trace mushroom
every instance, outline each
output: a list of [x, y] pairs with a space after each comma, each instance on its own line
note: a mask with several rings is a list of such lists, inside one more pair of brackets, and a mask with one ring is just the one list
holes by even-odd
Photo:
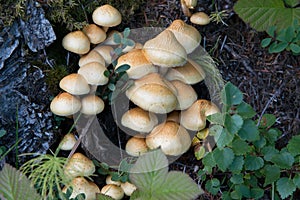
[[78, 71], [78, 74], [81, 74], [86, 80], [89, 84], [94, 85], [104, 85], [108, 82], [108, 78], [104, 75], [104, 71], [108, 69], [103, 65], [97, 62], [91, 62], [80, 67]]
[[114, 50], [113, 47], [106, 45], [105, 45], [100, 44], [96, 46], [93, 50], [97, 51], [100, 55], [104, 58], [106, 65], [110, 65], [112, 62], [112, 54]]
[[201, 36], [198, 30], [192, 26], [187, 24], [183, 21], [178, 19], [179, 20], [174, 20], [171, 24], [167, 29], [168, 30], [172, 31], [178, 41], [185, 49], [187, 53], [188, 54], [192, 52], [200, 45], [201, 37]]
[[69, 133], [67, 133], [63, 138], [60, 143], [59, 145], [61, 150], [63, 150], [67, 151], [72, 150], [72, 149], [76, 143], [77, 141], [74, 135], [75, 134]]
[[95, 172], [95, 166], [93, 162], [87, 157], [81, 153], [77, 152], [78, 153], [74, 153], [68, 161], [66, 165], [65, 164], [64, 173], [70, 178], [74, 178], [78, 176], [87, 176], [87, 177], [91, 175]]
[[152, 131], [146, 138], [146, 142], [147, 146], [151, 149], [155, 149], [160, 147], [163, 152], [167, 155], [177, 156], [182, 154], [184, 153], [190, 148], [191, 144], [191, 139], [189, 134], [186, 129], [175, 122], [171, 121], [167, 121], [165, 122], [160, 124], [155, 127]]
[[131, 156], [136, 156], [136, 157], [141, 155], [147, 152], [148, 150], [148, 148], [145, 139], [142, 135], [136, 135], [138, 136], [131, 137], [127, 142], [125, 148], [126, 152]]
[[125, 195], [129, 196], [133, 195], [132, 194], [137, 188], [135, 185], [127, 181], [128, 182], [122, 183], [121, 182], [121, 187], [123, 190], [125, 194]]
[[144, 110], [152, 112], [161, 114], [170, 112], [176, 108], [177, 102], [177, 97], [176, 99], [177, 92], [173, 85], [162, 77], [157, 73], [151, 73], [135, 81], [133, 85], [126, 91], [126, 96], [135, 104]]
[[105, 195], [109, 196], [116, 200], [120, 200], [124, 197], [124, 193], [123, 189], [119, 186], [112, 184], [108, 184], [106, 185], [101, 189], [101, 193]]
[[95, 24], [90, 24], [86, 26], [85, 26], [82, 31], [84, 32], [89, 39], [90, 41], [90, 43], [94, 44], [98, 44], [102, 42], [106, 39], [106, 32], [103, 31], [100, 27]]
[[158, 119], [156, 115], [154, 113], [148, 112], [138, 107], [134, 108], [133, 108], [124, 113], [121, 119], [121, 123], [122, 125], [131, 129], [137, 131], [141, 133], [146, 133], [150, 132], [153, 128], [153, 127], [157, 125], [158, 121]]
[[125, 54], [119, 57], [118, 60], [116, 67], [116, 69], [125, 64], [127, 64], [131, 67], [126, 71], [127, 73], [129, 78], [134, 79], [138, 79], [150, 73], [157, 72], [157, 68], [150, 62], [147, 60], [143, 53], [141, 49], [134, 49], [136, 50], [132, 50]]
[[167, 121], [171, 121], [175, 122], [179, 124], [180, 122], [180, 118], [179, 111], [173, 111], [170, 113], [168, 113], [166, 120]]
[[69, 116], [74, 114], [78, 112], [81, 108], [81, 104], [80, 100], [76, 97], [66, 92], [65, 92], [58, 94], [51, 102], [50, 106], [50, 110], [55, 114], [61, 116]]
[[191, 85], [186, 84], [181, 81], [177, 80], [170, 81], [175, 87], [177, 91], [177, 99], [178, 103], [175, 109], [178, 110], [184, 110], [190, 107], [197, 99], [197, 94]]
[[197, 0], [184, 0], [186, 5], [189, 9], [194, 9], [197, 5]]
[[81, 110], [80, 112], [86, 115], [96, 115], [102, 112], [104, 108], [104, 104], [103, 100], [99, 97], [93, 94], [91, 94], [86, 96], [81, 99], [81, 106], [82, 104]]
[[99, 7], [98, 7], [93, 11], [92, 16], [93, 22], [98, 25], [105, 27], [112, 27], [116, 26], [120, 24], [122, 20], [122, 17], [120, 13], [117, 9], [112, 6], [108, 4], [106, 4]]
[[202, 12], [197, 12], [191, 15], [193, 16], [190, 17], [190, 21], [195, 24], [200, 25], [206, 25], [210, 23], [210, 19], [208, 15], [206, 13]]
[[79, 63], [78, 64], [80, 67], [86, 64], [93, 62], [97, 62], [103, 65], [105, 65], [105, 61], [101, 54], [100, 54], [96, 51], [95, 50], [91, 50], [89, 53], [83, 56], [79, 59]]
[[187, 53], [185, 49], [178, 41], [174, 35], [172, 31], [166, 29], [154, 38], [149, 40], [144, 44], [143, 49], [144, 52], [147, 59], [154, 64], [163, 67], [170, 67], [181, 66], [185, 64], [187, 59]]
[[119, 181], [113, 181], [112, 179], [112, 175], [108, 175], [106, 178], [106, 182], [105, 180], [106, 184], [111, 184], [119, 186], [121, 185], [121, 182]]
[[101, 192], [98, 186], [94, 183], [85, 179], [84, 177], [77, 177], [73, 179], [70, 185], [64, 187], [62, 190], [63, 193], [66, 193], [68, 188], [71, 186], [73, 190], [71, 196], [68, 198], [72, 199], [76, 197], [78, 195], [82, 193], [85, 195], [85, 200], [96, 200], [96, 194]]
[[61, 79], [60, 83], [59, 84], [60, 88], [71, 94], [76, 95], [81, 95], [86, 94], [90, 92], [90, 88], [87, 82], [83, 76], [79, 74], [75, 73], [71, 73], [73, 74], [70, 74]]
[[120, 36], [121, 39], [123, 37], [121, 33], [119, 31], [115, 30], [111, 30], [107, 35], [107, 36], [106, 40], [101, 44], [108, 45], [117, 45], [119, 44], [115, 43], [114, 38], [114, 34], [116, 34]]
[[206, 117], [209, 115], [220, 112], [219, 108], [213, 103], [207, 100], [203, 99], [200, 99], [193, 103], [193, 105], [186, 110], [182, 111], [180, 117], [180, 124], [186, 128], [190, 130], [197, 131], [204, 129], [206, 125]]
[[62, 46], [67, 50], [74, 53], [79, 54], [85, 54], [89, 52], [90, 48], [90, 42], [88, 37], [81, 31], [76, 31], [68, 33], [66, 36], [65, 35], [62, 41]]
[[183, 66], [176, 67], [169, 69], [169, 70], [165, 76], [166, 79], [170, 81], [175, 80], [179, 80], [187, 84], [191, 84], [189, 85], [195, 84], [205, 79], [205, 73], [204, 71], [200, 65], [194, 61], [190, 59], [188, 59], [188, 62]]

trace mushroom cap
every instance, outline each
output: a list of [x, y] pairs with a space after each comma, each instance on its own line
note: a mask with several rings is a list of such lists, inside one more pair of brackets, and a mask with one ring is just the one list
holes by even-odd
[[190, 59], [188, 59], [188, 61], [184, 66], [176, 67], [169, 69], [166, 75], [165, 76], [166, 79], [170, 81], [175, 80], [179, 80], [187, 84], [191, 84], [189, 85], [195, 84], [205, 79], [205, 73], [204, 71], [200, 65], [194, 61]]
[[133, 108], [124, 113], [121, 119], [121, 123], [122, 125], [131, 129], [142, 133], [146, 133], [150, 132], [153, 128], [155, 126], [158, 124], [158, 120], [157, 116], [153, 113], [146, 111], [138, 107], [134, 108]]
[[190, 21], [195, 24], [202, 25], [206, 25], [210, 23], [210, 19], [208, 15], [206, 13], [202, 12], [197, 12], [195, 13], [190, 17]]
[[115, 30], [112, 30], [108, 32], [107, 37], [103, 43], [101, 44], [108, 45], [117, 45], [119, 44], [115, 43], [114, 38], [114, 34], [116, 34], [120, 36], [121, 38], [123, 37], [121, 33], [119, 31]]
[[105, 182], [107, 183], [105, 184], [111, 184], [119, 186], [121, 185], [121, 182], [119, 181], [113, 181], [112, 179], [112, 175], [108, 175], [106, 178]]
[[[70, 187], [71, 185], [73, 190], [71, 195], [70, 198], [71, 199], [75, 198], [75, 197], [81, 193], [85, 194], [85, 200], [95, 200], [96, 198], [96, 193], [100, 193], [100, 190], [98, 186], [94, 183], [85, 179], [84, 177], [77, 177], [73, 179], [70, 185]], [[63, 194], [67, 192], [68, 186], [65, 186], [62, 190]]]
[[147, 152], [148, 150], [148, 148], [144, 137], [134, 136], [129, 139], [126, 144], [125, 149], [128, 155], [129, 154], [131, 156], [139, 156]]
[[167, 155], [177, 156], [182, 154], [184, 153], [190, 148], [191, 144], [191, 139], [189, 134], [186, 129], [175, 122], [171, 121], [167, 121], [167, 122], [157, 125], [152, 131], [146, 138], [146, 142], [147, 146], [151, 149], [155, 149], [159, 147], [160, 147], [163, 152]]
[[80, 100], [76, 97], [66, 92], [65, 92], [58, 94], [51, 102], [50, 106], [50, 110], [55, 114], [61, 116], [67, 116], [72, 115], [78, 112], [81, 108], [81, 104]]
[[184, 0], [186, 5], [189, 9], [194, 9], [195, 8], [197, 4], [197, 0]]
[[74, 135], [75, 134], [69, 133], [67, 133], [63, 138], [60, 143], [59, 145], [61, 150], [63, 150], [67, 151], [72, 150], [72, 149], [77, 141]]
[[123, 189], [119, 186], [112, 184], [108, 184], [106, 185], [101, 189], [101, 193], [105, 195], [109, 196], [116, 200], [120, 200], [124, 197], [124, 193]]
[[128, 182], [122, 183], [121, 182], [121, 187], [123, 190], [125, 194], [125, 195], [129, 196], [133, 195], [132, 194], [137, 188], [135, 185], [127, 181]]
[[154, 64], [163, 67], [170, 67], [181, 66], [185, 64], [187, 59], [187, 53], [185, 49], [178, 41], [171, 30], [164, 30], [158, 35], [154, 38], [149, 40], [144, 44], [143, 49], [145, 55], [148, 60]]
[[90, 43], [89, 39], [83, 32], [78, 30], [78, 31], [71, 32], [64, 36], [63, 40], [62, 41], [62, 46], [67, 50], [74, 53], [79, 54], [85, 54], [89, 52], [90, 48]]
[[196, 101], [195, 101], [188, 109], [181, 112], [180, 119], [180, 124], [186, 128], [190, 130], [197, 131], [199, 131], [205, 128], [206, 124], [206, 117], [209, 115], [220, 112], [219, 108], [213, 103], [210, 101], [204, 99], [200, 99]]
[[134, 49], [123, 55], [118, 58], [118, 63], [117, 61], [116, 69], [123, 65], [123, 64], [127, 64], [131, 67], [126, 71], [127, 73], [129, 78], [134, 79], [138, 79], [150, 73], [157, 72], [157, 68], [150, 62], [147, 60], [143, 53], [141, 49]]
[[103, 65], [105, 65], [105, 61], [101, 54], [100, 54], [96, 51], [95, 50], [91, 50], [88, 54], [85, 55], [80, 58], [78, 64], [80, 67], [86, 64], [93, 62], [97, 62]]
[[78, 71], [78, 74], [80, 74], [86, 79], [89, 84], [94, 85], [104, 85], [108, 82], [108, 78], [105, 76], [104, 75], [104, 71], [108, 69], [103, 65], [99, 63], [95, 62], [91, 62], [80, 67]]
[[100, 27], [95, 24], [90, 24], [86, 26], [85, 26], [82, 31], [86, 34], [90, 41], [90, 43], [94, 44], [98, 44], [102, 42], [106, 39], [106, 32]]
[[156, 73], [151, 73], [135, 81], [133, 85], [126, 91], [126, 96], [135, 104], [144, 110], [156, 113], [161, 113], [161, 114], [170, 112], [176, 108], [177, 102], [177, 97], [176, 99], [177, 92], [173, 85], [158, 74]]
[[171, 82], [175, 87], [177, 90], [177, 99], [178, 103], [175, 109], [178, 110], [184, 110], [190, 107], [197, 99], [197, 94], [191, 85], [186, 84], [181, 81], [177, 80], [173, 80], [175, 81], [171, 81]]
[[112, 63], [112, 54], [114, 50], [113, 47], [106, 45], [105, 45], [100, 44], [96, 46], [93, 50], [97, 51], [104, 59], [107, 66], [108, 65]]
[[120, 13], [117, 9], [112, 6], [108, 4], [106, 4], [99, 7], [98, 7], [93, 11], [92, 16], [93, 22], [98, 25], [108, 27], [112, 27], [116, 26], [120, 24], [122, 20], [122, 17]]
[[82, 105], [81, 109], [81, 113], [82, 113], [86, 115], [96, 115], [102, 112], [104, 108], [104, 104], [103, 100], [99, 97], [93, 94], [91, 94], [86, 96], [81, 99], [81, 105]]
[[90, 92], [90, 87], [85, 79], [82, 75], [75, 73], [71, 73], [73, 74], [70, 74], [61, 79], [61, 80], [59, 84], [60, 88], [71, 94], [76, 95], [81, 95], [86, 94]]
[[171, 31], [175, 36], [178, 41], [185, 49], [187, 53], [188, 54], [192, 52], [200, 45], [201, 37], [201, 36], [198, 30], [194, 27], [185, 23], [184, 21], [177, 19], [179, 20], [174, 20], [171, 24], [167, 29]]
[[74, 153], [65, 166], [64, 171], [64, 172], [68, 177], [73, 178], [74, 178], [78, 176], [87, 176], [87, 177], [91, 175], [95, 172], [95, 166], [93, 162], [87, 157], [81, 153], [77, 152], [78, 153]]

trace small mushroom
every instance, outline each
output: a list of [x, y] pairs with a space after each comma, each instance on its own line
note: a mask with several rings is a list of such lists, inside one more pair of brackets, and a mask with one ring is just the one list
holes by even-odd
[[63, 150], [67, 151], [72, 150], [72, 149], [76, 143], [77, 141], [74, 135], [75, 134], [69, 133], [67, 133], [63, 138], [60, 143], [59, 145], [61, 150]]
[[186, 5], [189, 9], [194, 9], [197, 5], [197, 0], [184, 0]]
[[187, 53], [185, 49], [178, 41], [172, 31], [166, 29], [154, 38], [149, 40], [144, 44], [143, 49], [144, 52], [147, 59], [155, 65], [157, 65], [163, 67], [170, 67], [181, 66], [185, 64], [187, 59]]
[[100, 54], [96, 51], [95, 50], [91, 50], [88, 54], [85, 55], [80, 58], [78, 64], [80, 67], [86, 64], [93, 62], [97, 62], [103, 65], [105, 65], [105, 61], [101, 54]]
[[98, 25], [105, 27], [112, 27], [116, 26], [120, 24], [122, 20], [122, 17], [120, 13], [117, 9], [112, 6], [108, 4], [106, 4], [99, 7], [98, 7], [93, 11], [92, 16], [93, 22]]
[[90, 48], [90, 42], [88, 37], [81, 31], [76, 31], [68, 33], [66, 36], [65, 35], [62, 41], [62, 46], [67, 50], [74, 53], [79, 54], [85, 54], [89, 52]]
[[121, 182], [121, 187], [123, 190], [125, 194], [125, 195], [129, 196], [133, 195], [132, 194], [137, 188], [135, 185], [127, 181], [128, 182], [122, 183]]
[[144, 137], [142, 136], [136, 135], [138, 136], [131, 137], [127, 142], [125, 148], [126, 152], [131, 156], [139, 156], [147, 152], [148, 150], [148, 148]]
[[105, 76], [104, 75], [104, 71], [108, 69], [103, 65], [97, 62], [91, 62], [80, 67], [78, 71], [78, 74], [81, 74], [86, 80], [89, 84], [94, 85], [104, 85], [108, 82], [108, 78]]
[[179, 80], [187, 84], [193, 85], [205, 79], [205, 73], [204, 71], [200, 65], [194, 61], [190, 59], [188, 59], [188, 62], [183, 66], [176, 67], [169, 69], [169, 70], [165, 76], [166, 79], [170, 81], [175, 80]]
[[102, 28], [101, 28], [95, 24], [90, 24], [86, 26], [85, 26], [82, 31], [86, 34], [90, 41], [90, 43], [94, 44], [98, 44], [102, 42], [106, 39], [106, 32], [103, 31]]
[[80, 100], [76, 97], [66, 92], [65, 92], [58, 94], [51, 102], [50, 106], [50, 110], [55, 114], [61, 116], [69, 116], [74, 114], [78, 112], [81, 108], [81, 104]]
[[112, 54], [114, 50], [113, 47], [106, 45], [105, 45], [100, 44], [96, 46], [93, 50], [97, 51], [100, 55], [104, 58], [106, 65], [110, 65], [112, 62]]
[[121, 38], [123, 37], [121, 33], [119, 31], [115, 30], [112, 30], [108, 32], [106, 40], [101, 44], [108, 45], [113, 45], [111, 46], [115, 45], [119, 45], [114, 41], [114, 34], [116, 34], [120, 36]]
[[208, 15], [206, 13], [202, 12], [198, 12], [194, 13], [190, 18], [190, 21], [195, 24], [200, 25], [206, 25], [210, 23], [210, 19]]
[[219, 108], [213, 103], [207, 100], [203, 99], [200, 99], [193, 103], [193, 105], [186, 110], [182, 111], [180, 117], [180, 124], [186, 128], [190, 130], [197, 131], [199, 131], [205, 128], [206, 124], [206, 117], [209, 115], [220, 112]]
[[152, 131], [146, 138], [146, 142], [147, 146], [151, 149], [155, 149], [160, 147], [163, 152], [167, 155], [177, 156], [182, 154], [184, 153], [190, 148], [191, 144], [191, 139], [189, 134], [186, 129], [175, 122], [171, 121], [167, 121], [164, 123], [162, 123], [156, 126]]
[[180, 122], [180, 115], [179, 111], [175, 111], [177, 110], [173, 111], [170, 113], [168, 113], [166, 120], [167, 121], [171, 121], [175, 122], [179, 124]]
[[95, 171], [95, 166], [93, 162], [87, 157], [81, 153], [77, 152], [78, 153], [74, 153], [68, 161], [66, 165], [65, 166], [64, 171], [67, 177], [68, 176], [70, 178], [74, 178], [78, 176], [85, 176], [87, 177], [92, 175]]
[[101, 193], [105, 195], [109, 196], [116, 200], [120, 200], [124, 197], [124, 193], [123, 189], [119, 186], [112, 184], [108, 184], [106, 185], [101, 189]]
[[178, 19], [179, 20], [174, 20], [171, 24], [167, 29], [168, 30], [172, 31], [178, 41], [185, 49], [187, 53], [188, 54], [192, 52], [200, 45], [201, 37], [201, 36], [198, 30], [192, 26], [187, 24], [183, 21]]
[[126, 96], [135, 104], [141, 108], [147, 111], [158, 113], [162, 114], [170, 112], [176, 108], [177, 103], [177, 99], [176, 97], [177, 93], [176, 89], [170, 82], [166, 80], [157, 73], [151, 73], [135, 81], [133, 85], [126, 92]]
[[170, 81], [175, 87], [177, 91], [177, 99], [178, 103], [175, 109], [178, 110], [184, 110], [190, 107], [197, 99], [197, 94], [191, 85], [186, 84], [181, 81], [177, 80]]
[[104, 104], [103, 100], [99, 97], [93, 94], [91, 94], [86, 96], [81, 99], [81, 106], [82, 104], [81, 110], [80, 112], [86, 115], [96, 115], [102, 112], [104, 108]]
[[75, 178], [74, 178], [69, 186], [65, 186], [62, 190], [63, 193], [66, 193], [68, 188], [71, 186], [73, 190], [71, 195], [70, 198], [71, 199], [75, 198], [78, 195], [82, 193], [85, 195], [85, 200], [96, 200], [96, 194], [101, 192], [98, 186], [94, 183], [85, 179], [84, 177], [77, 177]]
[[121, 182], [119, 181], [113, 181], [112, 179], [112, 175], [108, 175], [106, 178], [106, 182], [105, 180], [106, 184], [111, 184], [119, 186], [121, 185]]
[[75, 73], [71, 73], [73, 74], [70, 74], [61, 79], [60, 83], [59, 84], [60, 88], [71, 94], [75, 95], [79, 95], [88, 94], [90, 91], [90, 87], [85, 79], [82, 75]]
[[124, 113], [121, 119], [121, 123], [122, 125], [131, 129], [137, 131], [141, 133], [146, 133], [150, 132], [153, 128], [153, 127], [157, 125], [158, 121], [158, 120], [157, 116], [153, 113], [146, 111], [138, 107], [134, 108], [133, 108]]

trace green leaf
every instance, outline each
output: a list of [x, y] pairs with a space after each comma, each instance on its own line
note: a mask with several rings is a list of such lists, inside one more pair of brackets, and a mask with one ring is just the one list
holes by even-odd
[[220, 188], [220, 181], [218, 179], [214, 178], [212, 179], [207, 181], [205, 185], [206, 190], [212, 194], [215, 195], [219, 192]]
[[266, 30], [267, 34], [273, 38], [275, 37], [276, 26], [272, 26], [270, 27]]
[[217, 113], [207, 116], [207, 118], [206, 118], [211, 124], [224, 125], [225, 118], [225, 114], [223, 113]]
[[109, 77], [110, 76], [110, 72], [107, 70], [105, 70], [103, 74], [104, 74], [105, 77]]
[[273, 144], [277, 141], [278, 137], [281, 133], [282, 132], [278, 129], [273, 128], [269, 129], [265, 135], [265, 137], [271, 145], [272, 144]]
[[289, 46], [289, 48], [290, 48], [292, 52], [297, 54], [300, 53], [300, 45], [293, 43], [292, 42]]
[[97, 193], [96, 195], [96, 199], [99, 200], [114, 200], [112, 197], [105, 195], [101, 193]]
[[235, 189], [239, 195], [240, 196], [246, 197], [247, 198], [251, 198], [251, 192], [249, 186], [243, 185], [245, 184], [239, 184], [241, 185], [237, 185], [236, 184]]
[[273, 146], [266, 146], [264, 147], [263, 147], [261, 151], [264, 156], [264, 159], [267, 161], [271, 161], [272, 157], [280, 152]]
[[286, 152], [282, 152], [280, 153], [275, 155], [271, 158], [271, 162], [272, 162], [277, 165], [281, 168], [283, 169], [287, 169], [291, 167], [292, 166], [294, 162], [294, 158], [290, 153]]
[[122, 39], [121, 35], [118, 33], [114, 33], [113, 36], [113, 40], [116, 44], [120, 44]]
[[241, 103], [243, 98], [243, 95], [241, 91], [234, 85], [232, 83], [228, 82], [224, 87], [221, 93], [221, 98], [223, 103], [228, 106], [231, 107], [233, 105], [237, 105]]
[[246, 0], [238, 0], [234, 7], [235, 12], [247, 23], [250, 23], [251, 27], [252, 27], [258, 31], [266, 31], [269, 27], [273, 26], [277, 26], [278, 29], [283, 29], [288, 27], [292, 25], [295, 19], [300, 19], [300, 9], [296, 8], [286, 8], [282, 0], [250, 0], [252, 1]]
[[264, 48], [270, 45], [270, 44], [272, 40], [272, 38], [266, 38], [261, 41], [261, 46]]
[[130, 34], [130, 29], [129, 28], [125, 28], [123, 32], [124, 39], [125, 38], [129, 38], [128, 37]]
[[199, 147], [194, 150], [194, 154], [197, 160], [199, 160], [203, 158], [206, 152], [205, 147], [203, 146], [201, 146]]
[[1, 129], [0, 132], [0, 138], [4, 136], [6, 133], [7, 132], [3, 129]]
[[241, 128], [238, 132], [238, 135], [243, 139], [249, 141], [255, 141], [259, 139], [259, 132], [257, 127], [253, 120], [249, 119], [245, 119], [243, 124]]
[[251, 198], [256, 199], [258, 199], [262, 198], [265, 192], [263, 189], [259, 188], [254, 188], [250, 189], [251, 194]]
[[242, 117], [237, 114], [232, 115], [232, 116], [228, 114], [227, 113], [225, 117], [225, 121], [224, 125], [228, 131], [228, 132], [232, 134], [236, 134], [241, 128], [243, 124], [243, 120]]
[[253, 142], [254, 146], [259, 149], [264, 147], [266, 145], [266, 141], [265, 137], [264, 137], [261, 135], [259, 135], [259, 139]]
[[221, 148], [225, 147], [226, 145], [230, 144], [234, 137], [235, 136], [222, 127], [218, 125], [216, 125], [210, 128], [214, 136], [214, 139], [218, 147]]
[[250, 152], [251, 149], [247, 142], [244, 141], [238, 138], [236, 139], [232, 142], [232, 149], [235, 155], [243, 155], [249, 152]]
[[283, 51], [284, 50], [285, 50], [289, 43], [285, 41], [281, 42], [275, 43], [277, 42], [275, 42], [270, 45], [269, 49], [269, 53], [278, 53]]
[[246, 119], [247, 118], [251, 118], [255, 116], [256, 114], [256, 113], [252, 107], [250, 105], [243, 101], [242, 103], [238, 105], [236, 109], [238, 115], [239, 114], [242, 118]]
[[263, 167], [264, 163], [264, 161], [261, 157], [249, 155], [248, 154], [245, 158], [245, 169], [248, 170], [253, 170], [251, 171], [257, 170]]
[[5, 199], [10, 200], [39, 200], [43, 198], [36, 192], [36, 191], [32, 186], [32, 185], [29, 179], [19, 171], [7, 164], [5, 164], [3, 168], [0, 172], [0, 196], [2, 195]]
[[217, 148], [213, 151], [213, 156], [215, 161], [217, 165], [221, 170], [221, 171], [225, 172], [228, 167], [232, 164], [234, 158], [234, 154], [232, 150], [228, 148], [221, 149]]
[[214, 159], [213, 154], [214, 153], [210, 152], [207, 154], [206, 155], [202, 160], [202, 162], [205, 166], [213, 168], [211, 167], [213, 167], [217, 164], [216, 163]]
[[113, 83], [109, 83], [108, 86], [109, 90], [111, 91], [115, 91], [116, 87]]
[[276, 183], [277, 190], [279, 193], [282, 199], [284, 199], [291, 195], [292, 195], [292, 194], [296, 189], [296, 187], [293, 181], [290, 179], [286, 177], [283, 177], [279, 179]]
[[300, 146], [299, 148], [300, 142], [300, 135], [295, 135], [297, 136], [293, 136], [289, 141], [287, 147], [288, 151], [294, 156], [296, 156], [300, 154]]
[[264, 187], [276, 181], [280, 178], [280, 168], [278, 166], [274, 165], [266, 165], [263, 170], [263, 172], [265, 176], [265, 178]]
[[243, 174], [234, 174], [230, 179], [230, 181], [234, 184], [242, 184], [244, 182], [243, 178]]
[[290, 7], [294, 7], [300, 4], [299, 0], [284, 0], [286, 4]]
[[297, 188], [300, 188], [300, 175], [298, 172], [298, 175], [297, 173], [293, 179], [293, 181]]
[[127, 39], [124, 43], [124, 45], [132, 47], [135, 46], [135, 42], [133, 40], [129, 39]]
[[121, 55], [123, 50], [122, 48], [118, 47], [114, 49], [114, 53], [117, 55]]
[[130, 67], [130, 65], [126, 64], [124, 64], [120, 66], [114, 71], [117, 73], [119, 73], [127, 71]]
[[244, 161], [243, 156], [236, 156], [231, 164], [228, 169], [233, 172], [238, 173], [243, 169]]

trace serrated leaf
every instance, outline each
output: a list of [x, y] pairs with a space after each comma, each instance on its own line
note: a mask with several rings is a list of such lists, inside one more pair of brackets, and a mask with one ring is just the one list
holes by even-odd
[[230, 181], [234, 184], [240, 184], [244, 182], [243, 178], [243, 174], [234, 174], [230, 179]]
[[276, 181], [280, 178], [280, 168], [278, 166], [274, 165], [266, 165], [263, 170], [263, 175], [264, 173], [265, 177], [264, 187]]
[[220, 188], [220, 181], [218, 179], [214, 178], [212, 179], [207, 181], [205, 185], [205, 189], [212, 194], [215, 195], [219, 192]]
[[99, 200], [114, 200], [112, 197], [105, 195], [101, 193], [97, 193], [96, 195], [96, 199]]
[[225, 114], [223, 113], [217, 113], [207, 116], [207, 118], [206, 118], [211, 124], [224, 125], [225, 118]]
[[262, 198], [265, 192], [263, 189], [259, 188], [253, 188], [250, 190], [251, 194], [251, 198], [255, 199], [259, 199]]
[[293, 181], [297, 188], [300, 188], [300, 175], [298, 172], [298, 175], [297, 173], [293, 179]]
[[264, 161], [261, 157], [249, 155], [248, 154], [245, 158], [245, 163], [244, 165], [246, 170], [253, 170], [251, 171], [257, 170], [263, 167], [264, 163]]
[[243, 155], [249, 152], [250, 152], [251, 149], [247, 142], [244, 141], [238, 138], [236, 139], [232, 142], [232, 149], [235, 155]]
[[299, 149], [300, 141], [300, 135], [295, 135], [297, 136], [293, 136], [289, 141], [287, 147], [288, 151], [294, 156], [296, 156], [300, 154], [300, 147]]
[[235, 11], [246, 23], [250, 23], [251, 27], [252, 27], [258, 31], [264, 31], [268, 30], [268, 28], [272, 26], [276, 26], [280, 30], [288, 27], [292, 25], [295, 19], [300, 19], [300, 9], [296, 8], [285, 8], [283, 0], [263, 0], [265, 1], [257, 0], [239, 0], [234, 6]]
[[3, 168], [0, 172], [0, 195], [1, 193], [5, 199], [10, 200], [39, 200], [43, 198], [36, 192], [36, 191], [32, 186], [32, 185], [29, 179], [19, 171], [7, 164], [5, 164]]
[[265, 137], [264, 137], [261, 135], [260, 135], [258, 140], [255, 140], [253, 143], [255, 147], [259, 149], [264, 147], [266, 145], [266, 141]]
[[214, 135], [214, 139], [216, 143], [219, 148], [222, 148], [229, 144], [230, 144], [234, 137], [234, 134], [231, 133], [226, 130], [228, 129], [224, 129], [224, 128], [216, 130], [211, 127], [213, 132], [214, 131], [215, 131]]
[[236, 156], [231, 164], [228, 169], [233, 172], [237, 173], [239, 172], [243, 169], [244, 161], [243, 156]]
[[243, 101], [243, 102], [236, 107], [237, 114], [239, 114], [242, 118], [246, 119], [247, 118], [251, 118], [255, 116], [256, 114], [256, 113], [252, 107], [250, 105]]
[[226, 106], [231, 107], [233, 105], [237, 105], [241, 103], [243, 98], [243, 94], [242, 93], [236, 86], [229, 82], [224, 86], [224, 87], [221, 93], [221, 97], [222, 101]]
[[272, 144], [273, 144], [277, 141], [278, 137], [281, 133], [282, 132], [278, 129], [273, 128], [269, 129], [265, 135], [265, 137], [271, 145]]
[[290, 7], [294, 7], [298, 5], [299, 4], [300, 4], [299, 0], [284, 0], [286, 4]]
[[280, 178], [276, 183], [276, 186], [277, 190], [279, 193], [282, 199], [284, 199], [291, 195], [292, 195], [292, 194], [296, 189], [296, 187], [293, 181], [290, 179], [286, 177], [284, 177]]
[[243, 120], [242, 117], [237, 114], [232, 115], [232, 116], [228, 114], [226, 114], [225, 118], [225, 122], [224, 125], [226, 129], [227, 129], [229, 133], [234, 134], [236, 134], [241, 128], [243, 124]]
[[280, 167], [280, 168], [285, 169], [289, 168], [293, 165], [294, 161], [294, 158], [290, 153], [286, 152], [282, 152], [280, 153], [275, 155], [271, 158], [271, 162], [272, 162]]
[[213, 156], [215, 161], [217, 165], [220, 169], [221, 171], [225, 172], [228, 167], [232, 164], [234, 158], [234, 154], [232, 150], [228, 148], [218, 149], [217, 147], [213, 152]]
[[259, 128], [268, 128], [275, 124], [276, 120], [276, 117], [272, 114], [264, 114], [261, 119], [259, 126]]
[[263, 147], [261, 152], [263, 153], [264, 157], [265, 160], [267, 161], [271, 161], [272, 157], [280, 152], [273, 146], [266, 146], [264, 147]]
[[253, 120], [249, 119], [245, 119], [243, 124], [241, 128], [238, 132], [238, 135], [244, 140], [251, 141], [249, 142], [254, 141], [259, 139], [259, 132], [257, 127]]
[[239, 195], [240, 196], [246, 197], [247, 198], [251, 198], [251, 192], [249, 186], [243, 185], [245, 184], [239, 184], [241, 185], [237, 185], [236, 184], [235, 189]]
[[261, 41], [261, 46], [264, 48], [270, 45], [270, 44], [272, 40], [272, 38], [266, 38]]
[[209, 153], [205, 155], [205, 156], [202, 160], [202, 162], [205, 166], [213, 168], [211, 167], [213, 167], [217, 164], [216, 163], [214, 159], [213, 154], [214, 153], [210, 152]]

